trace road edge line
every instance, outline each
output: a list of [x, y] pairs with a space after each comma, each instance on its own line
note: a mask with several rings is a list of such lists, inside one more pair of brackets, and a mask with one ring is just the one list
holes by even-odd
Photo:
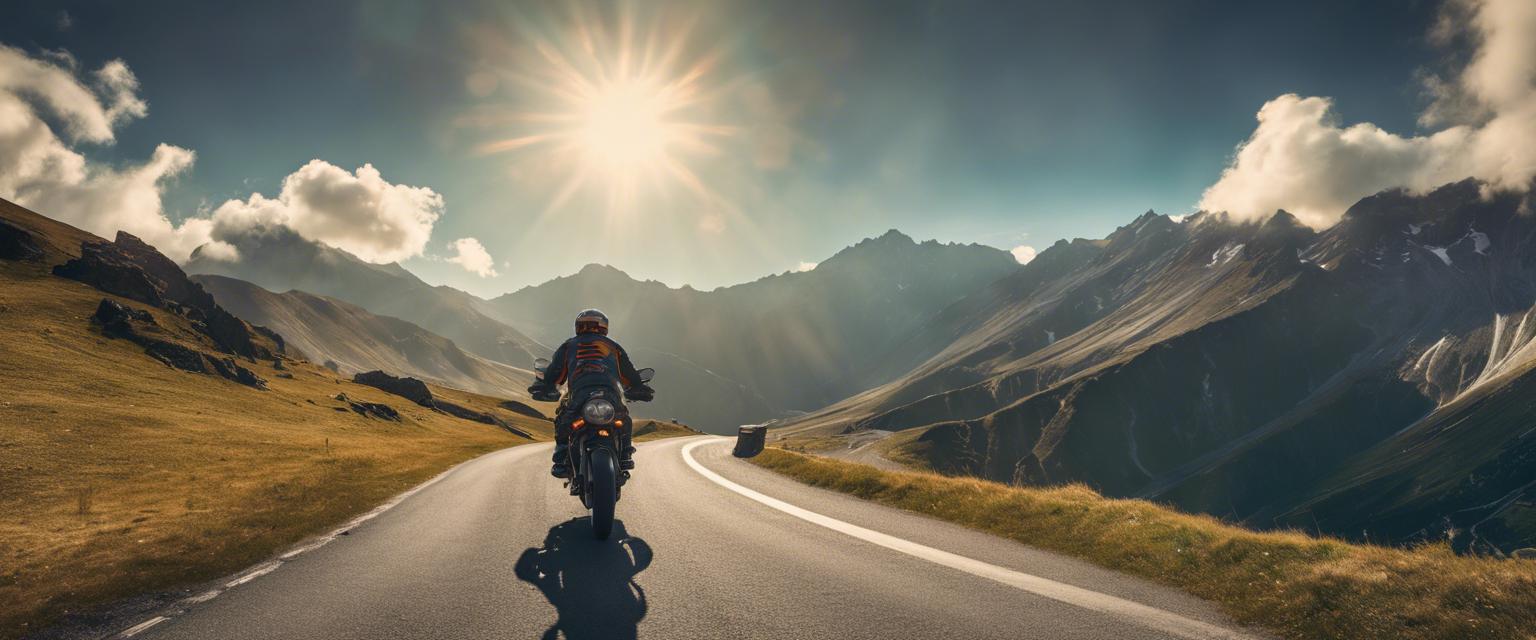
[[208, 602], [235, 588], [272, 572], [281, 567], [284, 561], [320, 548], [356, 527], [390, 510], [412, 496], [444, 479], [460, 468], [481, 459], [527, 446], [541, 444], [539, 440], [487, 452], [456, 464], [429, 479], [393, 496], [389, 500], [333, 529], [327, 533], [315, 535], [300, 541], [269, 560], [253, 565], [219, 580], [225, 584], [200, 594], [177, 601], [177, 606], [151, 618], [107, 637], [118, 638], [130, 638], [154, 626], [185, 613], [190, 607]]
[[793, 505], [738, 484], [705, 467], [694, 458], [692, 450], [720, 440], [709, 439], [685, 444], [680, 450], [684, 462], [696, 472], [720, 486], [767, 506], [819, 526], [920, 559], [955, 569], [1063, 603], [1124, 618], [1141, 625], [1190, 639], [1251, 640], [1254, 636], [1125, 599], [995, 565], [865, 528]]

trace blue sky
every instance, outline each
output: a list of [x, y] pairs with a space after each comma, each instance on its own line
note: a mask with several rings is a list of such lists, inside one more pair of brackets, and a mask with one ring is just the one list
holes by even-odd
[[[424, 278], [489, 296], [574, 271], [587, 262], [606, 262], [641, 277], [709, 289], [783, 271], [893, 227], [921, 239], [1044, 247], [1060, 237], [1101, 236], [1144, 210], [1188, 213], [1254, 129], [1254, 115], [1265, 102], [1283, 93], [1331, 97], [1343, 122], [1371, 121], [1390, 131], [1412, 134], [1426, 102], [1419, 73], [1440, 59], [1426, 38], [1439, 6], [1430, 2], [907, 2], [645, 3], [633, 13], [640, 30], [685, 40], [682, 57], [715, 61], [699, 83], [708, 101], [688, 115], [727, 129], [711, 153], [683, 160], [714, 195], [708, 202], [673, 184], [633, 198], [617, 214], [595, 193], [578, 195], [551, 210], [561, 178], [536, 146], [503, 155], [476, 152], [486, 142], [524, 133], [465, 123], [478, 114], [540, 110], [540, 92], [511, 82], [474, 86], [476, 72], [509, 77], [528, 74], [532, 41], [568, 43], [574, 18], [557, 2], [8, 3], [0, 12], [0, 42], [27, 52], [66, 49], [87, 69], [121, 58], [135, 74], [149, 113], [119, 128], [116, 144], [86, 149], [92, 161], [140, 163], [162, 142], [196, 151], [196, 163], [165, 188], [165, 213], [175, 221], [255, 192], [275, 196], [284, 178], [315, 158], [349, 170], [371, 163], [390, 183], [430, 188], [444, 203], [423, 254], [403, 262]], [[445, 261], [452, 240], [476, 237], [495, 260], [496, 277], [481, 277]], [[612, 4], [591, 4], [585, 20], [612, 25], [620, 13]]]

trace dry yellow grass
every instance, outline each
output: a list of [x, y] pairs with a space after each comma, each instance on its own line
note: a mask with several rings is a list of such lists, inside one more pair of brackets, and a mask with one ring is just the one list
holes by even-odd
[[1176, 587], [1222, 605], [1236, 620], [1272, 629], [1289, 638], [1412, 639], [1536, 639], [1536, 562], [1456, 556], [1443, 546], [1402, 549], [1353, 544], [1291, 532], [1261, 533], [1229, 525], [1213, 518], [1180, 513], [1145, 501], [1107, 499], [1082, 486], [1038, 489], [918, 472], [886, 472], [873, 467], [770, 448], [752, 461], [798, 480], [1082, 558], [1107, 567]]
[[660, 421], [643, 419], [637, 423], [634, 440], [640, 442], [676, 437], [684, 437], [702, 434], [682, 424]]
[[[270, 391], [260, 391], [215, 377], [170, 369], [127, 341], [106, 339], [87, 320], [105, 294], [85, 285], [49, 275], [42, 264], [0, 261], [0, 638], [21, 635], [64, 614], [135, 593], [191, 583], [232, 572], [363, 511], [463, 460], [528, 441], [498, 428], [449, 417], [369, 387], [338, 380], [329, 371], [306, 363], [287, 362], [292, 379], [279, 378], [271, 363], [241, 362], [269, 381]], [[435, 389], [453, 401], [497, 415], [542, 439], [548, 437], [550, 424], [497, 409], [493, 398]], [[402, 422], [368, 419], [345, 409], [331, 397], [343, 392], [354, 399], [388, 404], [402, 413]], [[156, 311], [162, 325], [180, 321]]]

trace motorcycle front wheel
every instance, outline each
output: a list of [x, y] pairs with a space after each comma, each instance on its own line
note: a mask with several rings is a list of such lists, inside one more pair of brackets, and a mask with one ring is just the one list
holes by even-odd
[[605, 447], [598, 447], [590, 452], [589, 490], [585, 499], [589, 508], [591, 524], [595, 538], [599, 540], [607, 540], [612, 532], [617, 496], [617, 463], [612, 452]]

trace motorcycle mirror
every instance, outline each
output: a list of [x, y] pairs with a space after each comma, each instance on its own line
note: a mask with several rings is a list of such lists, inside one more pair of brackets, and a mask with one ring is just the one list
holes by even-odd
[[534, 367], [535, 371], [541, 374], [547, 369], [551, 361], [547, 358], [540, 357], [534, 360]]
[[642, 383], [649, 383], [653, 378], [656, 371], [652, 368], [645, 368], [638, 370], [638, 372]]

